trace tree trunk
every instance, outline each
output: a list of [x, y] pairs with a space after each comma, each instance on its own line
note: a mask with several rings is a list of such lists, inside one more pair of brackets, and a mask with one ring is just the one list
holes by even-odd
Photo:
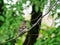
[[[34, 45], [34, 43], [35, 43], [39, 33], [40, 28], [39, 28], [41, 24], [41, 19], [40, 22], [33, 28], [29, 31], [23, 44], [24, 45]], [[35, 23], [36, 23], [37, 20], [42, 16], [42, 12], [40, 10], [37, 12], [33, 9], [35, 9], [35, 5], [32, 6], [32, 11], [31, 22], [31, 26]], [[37, 19], [37, 17], [38, 17], [38, 18]], [[34, 21], [34, 19], [35, 19], [35, 20]]]

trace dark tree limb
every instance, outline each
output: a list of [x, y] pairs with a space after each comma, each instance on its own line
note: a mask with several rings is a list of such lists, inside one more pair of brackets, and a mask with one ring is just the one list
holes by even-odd
[[[41, 29], [39, 28], [41, 24], [41, 19], [38, 24], [35, 25], [28, 33], [26, 37], [26, 39], [25, 42], [23, 43], [23, 45], [34, 45], [35, 42], [35, 43], [39, 33], [39, 29]], [[35, 11], [35, 4], [32, 6], [32, 12], [33, 13], [31, 17], [31, 20], [33, 20], [33, 21], [31, 21], [31, 26], [37, 22], [38, 19], [41, 17], [42, 17], [42, 12], [40, 10], [37, 12]], [[33, 20], [33, 19], [36, 19], [36, 20]], [[33, 35], [33, 34], [35, 34]], [[38, 16], [39, 16], [39, 17]], [[37, 17], [38, 17], [38, 18]], [[36, 18], [37, 18], [37, 19]], [[37, 34], [37, 35], [36, 34]]]

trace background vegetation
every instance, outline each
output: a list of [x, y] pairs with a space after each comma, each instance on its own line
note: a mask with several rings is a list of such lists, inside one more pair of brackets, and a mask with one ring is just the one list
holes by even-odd
[[[60, 0], [0, 0], [0, 45], [60, 45]], [[20, 31], [19, 30], [19, 29], [22, 25], [21, 26], [22, 22], [22, 21], [26, 21], [26, 28], [24, 30]]]

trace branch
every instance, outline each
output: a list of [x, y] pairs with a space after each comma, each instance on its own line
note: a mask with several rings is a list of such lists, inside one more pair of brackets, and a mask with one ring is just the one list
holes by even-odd
[[22, 32], [21, 32], [15, 37], [4, 42], [0, 42], [0, 44], [6, 43], [12, 40], [15, 40], [23, 34], [29, 31], [39, 23], [39, 21], [51, 11], [52, 11], [52, 8], [57, 4], [57, 0], [52, 7], [51, 5], [51, 7], [50, 10], [44, 15], [39, 18], [35, 24], [33, 24], [33, 26], [29, 29], [26, 31], [27, 30], [22, 30]]

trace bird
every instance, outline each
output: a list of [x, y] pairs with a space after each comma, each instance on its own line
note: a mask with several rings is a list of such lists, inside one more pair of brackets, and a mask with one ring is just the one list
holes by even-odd
[[22, 22], [19, 28], [19, 33], [23, 31], [27, 31], [28, 30], [26, 26], [26, 21], [22, 21]]

